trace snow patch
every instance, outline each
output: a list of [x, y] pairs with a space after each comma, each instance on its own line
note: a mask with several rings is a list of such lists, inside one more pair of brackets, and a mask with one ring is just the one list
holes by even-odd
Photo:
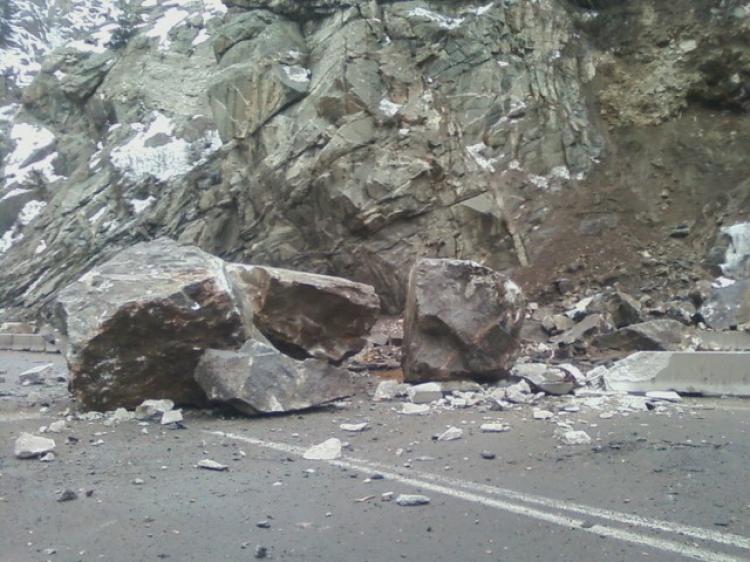
[[205, 42], [209, 39], [210, 39], [210, 36], [204, 27], [192, 41], [192, 45], [195, 46], [199, 45]]
[[382, 98], [379, 104], [379, 110], [389, 117], [395, 116], [401, 109], [402, 105], [393, 102], [387, 98]]
[[[152, 123], [146, 128], [141, 124], [130, 125], [137, 133], [129, 142], [111, 151], [110, 158], [112, 164], [120, 171], [126, 179], [136, 182], [152, 177], [164, 181], [183, 176], [197, 166], [205, 162], [207, 157], [221, 147], [221, 141], [217, 131], [212, 131], [194, 144], [189, 143], [183, 139], [174, 137], [174, 125], [168, 117], [156, 111], [152, 113]], [[160, 134], [169, 137], [169, 141], [158, 146], [147, 146], [146, 143], [155, 136]], [[200, 148], [197, 158], [195, 148]]]
[[159, 49], [163, 51], [167, 50], [170, 46], [171, 42], [168, 36], [171, 30], [178, 25], [184, 22], [189, 16], [188, 12], [179, 8], [171, 7], [157, 20], [149, 31], [145, 33], [145, 37], [159, 38]]
[[35, 173], [41, 174], [49, 183], [62, 178], [54, 173], [53, 162], [57, 156], [56, 151], [41, 159], [34, 161], [34, 156], [41, 151], [50, 147], [55, 141], [54, 135], [46, 128], [26, 123], [15, 123], [11, 129], [10, 136], [15, 146], [13, 151], [6, 157], [4, 165], [4, 173], [6, 177], [6, 181], [19, 183], [27, 180]]
[[34, 200], [28, 202], [23, 208], [19, 214], [18, 221], [21, 225], [25, 226], [31, 223], [42, 211], [46, 207], [47, 203], [42, 201]]
[[291, 80], [295, 82], [305, 83], [310, 81], [311, 71], [303, 67], [296, 65], [286, 66], [288, 65], [281, 65], [287, 77]]
[[131, 199], [127, 202], [132, 206], [134, 214], [138, 215], [140, 214], [153, 204], [156, 200], [156, 198], [150, 195], [144, 199]]
[[474, 160], [482, 169], [493, 172], [495, 171], [494, 165], [498, 160], [495, 158], [488, 158], [484, 156], [484, 151], [489, 148], [483, 141], [466, 147], [468, 152]]
[[46, 241], [45, 240], [41, 240], [37, 246], [34, 251], [35, 255], [38, 255], [46, 251], [47, 247]]
[[443, 15], [421, 7], [417, 7], [408, 12], [408, 16], [411, 16], [423, 18], [438, 24], [438, 26], [444, 29], [450, 30], [458, 28], [464, 21], [464, 18], [454, 18]]
[[482, 16], [490, 10], [491, 10], [494, 5], [494, 1], [480, 7], [472, 9], [471, 12], [478, 16]]

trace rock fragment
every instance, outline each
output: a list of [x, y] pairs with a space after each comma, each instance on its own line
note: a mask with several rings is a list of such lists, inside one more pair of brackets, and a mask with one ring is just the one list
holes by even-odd
[[[135, 408], [134, 417], [140, 420], [147, 420], [160, 418], [167, 412], [171, 411], [174, 407], [174, 401], [167, 399], [162, 399], [158, 400], [150, 399], [144, 401]], [[123, 421], [129, 416], [121, 411], [125, 408], [114, 411], [116, 416]]]
[[515, 376], [522, 378], [535, 388], [543, 392], [554, 395], [562, 395], [570, 393], [575, 387], [577, 383], [572, 376], [562, 369], [550, 367], [544, 364], [536, 363], [521, 363], [513, 366], [511, 373]]
[[400, 506], [420, 506], [429, 504], [431, 500], [427, 496], [415, 494], [399, 494], [396, 499], [396, 503]]
[[517, 345], [525, 311], [525, 300], [520, 289], [506, 276], [471, 261], [440, 259], [419, 259], [412, 269], [409, 279], [404, 325], [403, 368], [407, 382], [436, 381], [467, 378], [496, 379], [507, 373], [508, 362]]
[[217, 471], [228, 471], [228, 466], [222, 464], [210, 459], [203, 459], [198, 462], [196, 466], [199, 468], [208, 470]]
[[15, 441], [14, 452], [15, 456], [20, 459], [26, 459], [38, 457], [54, 450], [56, 446], [55, 440], [23, 432]]
[[662, 401], [673, 402], [682, 402], [682, 398], [677, 392], [669, 391], [649, 391], [644, 395], [649, 399]]
[[379, 383], [373, 396], [373, 401], [389, 401], [395, 399], [396, 397], [406, 395], [409, 386], [394, 380], [386, 380]]
[[480, 431], [487, 433], [502, 433], [510, 431], [511, 429], [509, 425], [504, 423], [485, 423], [480, 426]]
[[19, 375], [19, 382], [22, 386], [37, 385], [44, 385], [46, 382], [46, 377], [51, 376], [54, 372], [54, 367], [52, 363], [46, 364], [32, 368], [25, 371]]
[[410, 386], [407, 391], [407, 394], [411, 402], [415, 404], [428, 404], [440, 400], [443, 396], [443, 392], [441, 384], [436, 382], [429, 382]]
[[437, 438], [438, 441], [450, 441], [460, 439], [463, 435], [463, 430], [452, 426], [447, 429], [447, 430], [440, 434]]
[[78, 498], [78, 494], [72, 489], [66, 488], [59, 493], [56, 502], [65, 502], [74, 500]]
[[181, 410], [169, 410], [171, 411], [163, 412], [160, 422], [161, 425], [167, 425], [184, 421], [183, 420], [183, 415]]
[[559, 440], [566, 445], [587, 445], [592, 442], [591, 438], [585, 431], [565, 430], [557, 434]]
[[368, 428], [368, 422], [361, 422], [363, 423], [352, 424], [344, 423], [339, 426], [341, 430], [349, 432], [362, 432]]
[[403, 415], [425, 415], [429, 414], [430, 410], [430, 406], [426, 404], [418, 404], [406, 403], [402, 405], [402, 409], [398, 412]]
[[323, 442], [307, 449], [303, 455], [303, 458], [307, 460], [333, 460], [341, 458], [342, 454], [342, 442], [336, 438], [331, 438]]

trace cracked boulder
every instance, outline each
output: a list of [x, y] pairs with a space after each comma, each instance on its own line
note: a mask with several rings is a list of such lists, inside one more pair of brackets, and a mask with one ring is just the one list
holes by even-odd
[[285, 355], [269, 344], [251, 338], [239, 351], [207, 350], [201, 359], [195, 373], [195, 379], [211, 401], [224, 403], [247, 415], [278, 413], [302, 410], [321, 405], [349, 396], [354, 392], [349, 373], [322, 360], [312, 358], [299, 361]]
[[227, 266], [227, 273], [245, 317], [252, 318], [253, 325], [279, 349], [288, 355], [300, 359], [315, 357], [338, 363], [360, 351], [366, 343], [365, 338], [377, 319], [380, 307], [378, 298], [373, 287], [341, 278], [268, 267], [231, 264]]
[[409, 280], [404, 326], [403, 369], [406, 381], [413, 382], [472, 378], [488, 380], [497, 379], [507, 373], [508, 362], [518, 343], [524, 315], [525, 299], [520, 289], [505, 275], [471, 261], [443, 259], [419, 259], [412, 269]]
[[706, 325], [715, 330], [727, 330], [750, 325], [750, 279], [741, 279], [737, 281], [728, 280], [722, 285], [713, 287], [709, 296], [702, 304], [699, 312]]
[[94, 268], [60, 293], [56, 307], [56, 315], [67, 341], [65, 353], [70, 373], [70, 390], [85, 407], [102, 411], [121, 407], [134, 408], [147, 398], [168, 398], [179, 404], [205, 404], [205, 395], [192, 376], [203, 350], [210, 348], [222, 349], [239, 347], [245, 339], [242, 320], [233, 300], [224, 272], [224, 262], [192, 246], [182, 246], [169, 239], [160, 239], [152, 242], [138, 244], [118, 254], [109, 261]]

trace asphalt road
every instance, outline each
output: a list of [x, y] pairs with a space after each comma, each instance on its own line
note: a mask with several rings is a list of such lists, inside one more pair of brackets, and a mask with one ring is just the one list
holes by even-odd
[[[3, 562], [52, 561], [255, 561], [258, 545], [267, 548], [267, 559], [287, 561], [578, 561], [689, 560], [724, 561], [750, 560], [750, 401], [691, 399], [662, 413], [642, 412], [602, 419], [597, 409], [562, 415], [592, 436], [591, 446], [563, 446], [554, 438], [555, 422], [532, 419], [530, 406], [506, 413], [471, 409], [435, 412], [420, 418], [397, 414], [398, 403], [372, 403], [365, 392], [341, 407], [295, 415], [251, 419], [204, 411], [185, 411], [185, 430], [129, 422], [109, 427], [98, 421], [69, 421], [67, 430], [51, 436], [57, 441], [55, 462], [15, 459], [12, 444], [21, 431], [35, 432], [75, 406], [66, 395], [64, 383], [20, 388], [15, 379], [23, 369], [52, 360], [63, 369], [60, 356], [2, 353], [0, 359], [6, 382], [0, 384], [0, 507], [0, 558]], [[302, 460], [303, 450], [330, 437], [351, 443], [339, 461]], [[386, 493], [428, 495], [429, 505], [405, 508], [383, 498]], [[441, 443], [431, 438], [449, 425], [464, 429], [462, 439]], [[510, 433], [481, 434], [480, 424], [497, 420], [510, 424]], [[195, 468], [205, 457], [230, 466], [226, 473]], [[339, 423], [368, 421], [369, 429], [361, 433], [345, 433]], [[59, 490], [75, 489], [77, 500], [56, 502]], [[542, 404], [553, 412], [567, 402], [556, 397]], [[490, 461], [479, 456], [484, 449], [497, 455]], [[270, 528], [256, 526], [266, 520]]]

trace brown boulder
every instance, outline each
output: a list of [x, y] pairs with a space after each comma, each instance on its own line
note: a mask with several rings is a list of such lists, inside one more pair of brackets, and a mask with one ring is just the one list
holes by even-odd
[[508, 361], [518, 342], [524, 316], [525, 299], [520, 289], [506, 276], [472, 261], [441, 259], [419, 259], [412, 269], [409, 280], [404, 324], [403, 371], [408, 382], [470, 378], [479, 379], [496, 379], [507, 373]]
[[167, 238], [152, 242], [138, 244], [118, 254], [111, 260], [93, 269], [60, 293], [56, 311], [61, 330], [66, 336], [66, 355], [70, 372], [70, 389], [86, 408], [108, 410], [120, 407], [134, 408], [146, 398], [168, 398], [180, 404], [203, 404], [206, 396], [193, 378], [194, 370], [205, 348], [238, 348], [245, 338], [242, 322], [223, 272], [223, 261], [191, 246], [182, 246]]
[[380, 306], [379, 298], [371, 286], [340, 278], [268, 267], [227, 264], [227, 274], [245, 318], [252, 318], [253, 325], [280, 350], [290, 356], [299, 359], [313, 357], [326, 359], [337, 364], [360, 351], [366, 343], [365, 338], [377, 319]]

